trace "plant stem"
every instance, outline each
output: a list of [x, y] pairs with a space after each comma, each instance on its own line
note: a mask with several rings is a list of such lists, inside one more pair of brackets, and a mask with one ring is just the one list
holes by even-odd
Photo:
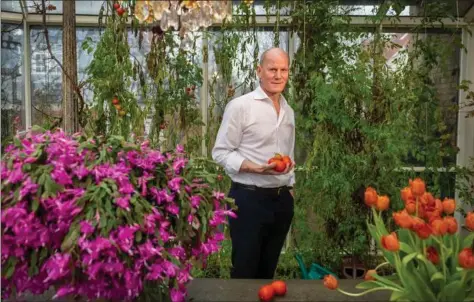
[[388, 264], [390, 264], [390, 262], [385, 262], [380, 264], [375, 268], [375, 272], [376, 271], [380, 268]]
[[446, 263], [445, 254], [443, 248], [445, 248], [444, 244], [435, 238], [435, 241], [437, 241], [440, 247], [441, 260], [442, 264], [443, 274], [444, 281], [446, 282], [446, 277], [447, 279], [446, 272]]
[[337, 290], [342, 293], [349, 296], [356, 297], [362, 296], [371, 292], [373, 292], [383, 290], [397, 291], [400, 292], [400, 290], [395, 288], [389, 287], [381, 287], [377, 288], [373, 288], [363, 292], [357, 293], [350, 293], [343, 290], [339, 288]]

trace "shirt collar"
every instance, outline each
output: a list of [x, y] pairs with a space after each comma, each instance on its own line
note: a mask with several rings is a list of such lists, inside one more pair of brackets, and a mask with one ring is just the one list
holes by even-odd
[[[254, 99], [257, 100], [262, 100], [266, 99], [270, 100], [270, 99], [263, 89], [262, 90], [261, 86], [258, 86], [253, 92]], [[281, 104], [285, 104], [287, 103], [285, 98], [282, 93], [281, 95], [280, 93], [280, 100]]]

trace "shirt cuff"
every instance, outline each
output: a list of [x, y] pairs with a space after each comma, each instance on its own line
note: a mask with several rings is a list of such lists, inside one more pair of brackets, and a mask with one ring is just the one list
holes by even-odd
[[295, 173], [293, 172], [290, 177], [289, 182], [289, 186], [293, 187], [295, 183]]
[[229, 154], [226, 165], [225, 170], [230, 174], [235, 174], [239, 173], [242, 163], [245, 159], [244, 157], [240, 155], [237, 151], [233, 151], [233, 152]]

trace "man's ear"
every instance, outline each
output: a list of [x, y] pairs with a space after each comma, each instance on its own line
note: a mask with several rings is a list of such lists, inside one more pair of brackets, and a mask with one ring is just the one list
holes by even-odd
[[260, 78], [260, 75], [262, 71], [262, 69], [261, 65], [258, 65], [257, 68], [256, 72], [257, 72], [258, 77]]

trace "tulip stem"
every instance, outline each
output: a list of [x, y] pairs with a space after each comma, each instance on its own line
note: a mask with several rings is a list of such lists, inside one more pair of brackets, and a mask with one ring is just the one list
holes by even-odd
[[461, 286], [465, 286], [463, 285], [465, 284], [468, 272], [469, 271], [465, 270], [462, 272], [461, 285]]
[[390, 264], [390, 262], [385, 262], [380, 264], [375, 268], [375, 272], [376, 271], [380, 268], [388, 264]]
[[371, 292], [373, 292], [383, 290], [397, 291], [400, 292], [401, 290], [391, 287], [381, 287], [377, 288], [374, 288], [367, 290], [363, 292], [357, 293], [350, 293], [343, 290], [339, 288], [337, 290], [342, 293], [349, 296], [356, 297], [362, 296]]

